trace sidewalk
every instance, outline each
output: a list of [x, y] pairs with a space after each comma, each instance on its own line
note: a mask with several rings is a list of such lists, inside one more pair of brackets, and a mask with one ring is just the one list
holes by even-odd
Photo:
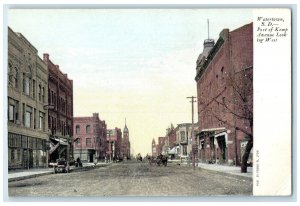
[[228, 174], [241, 176], [245, 177], [252, 178], [253, 172], [253, 168], [251, 167], [247, 167], [247, 173], [241, 173], [241, 167], [239, 166], [230, 166], [224, 165], [214, 164], [198, 163], [198, 167], [203, 169], [216, 171], [219, 172], [227, 173]]
[[[31, 169], [25, 170], [27, 169], [21, 170], [14, 170], [8, 171], [8, 182], [21, 180], [25, 179], [32, 178], [39, 176], [45, 175], [54, 174], [54, 168], [40, 168], [38, 169]], [[83, 167], [80, 167], [70, 166], [70, 172], [80, 170], [84, 170], [91, 169], [97, 167], [106, 166], [110, 164], [108, 163], [100, 162], [95, 165], [94, 163], [83, 163]]]
[[[230, 166], [226, 165], [212, 164], [202, 163], [198, 163], [198, 168], [219, 172], [225, 173], [227, 174], [241, 176], [253, 179], [253, 169], [252, 167], [248, 167], [247, 169], [247, 173], [241, 173], [241, 167], [239, 166]], [[186, 163], [182, 163], [180, 164], [185, 164], [186, 166]], [[197, 168], [197, 163], [196, 166]], [[191, 164], [190, 166], [192, 166]]]

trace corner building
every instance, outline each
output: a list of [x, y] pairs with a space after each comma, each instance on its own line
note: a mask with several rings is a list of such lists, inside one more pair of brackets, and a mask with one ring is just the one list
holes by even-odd
[[[252, 133], [252, 124], [251, 119], [253, 120], [252, 114], [253, 108], [253, 28], [253, 24], [250, 23], [232, 31], [225, 29], [220, 33], [219, 38], [216, 43], [211, 39], [204, 40], [204, 48], [197, 60], [196, 75], [195, 79], [197, 83], [197, 93], [199, 132], [196, 139], [198, 146], [198, 159], [203, 162], [240, 165], [245, 144], [248, 140], [248, 134]], [[240, 103], [241, 96], [245, 94], [244, 98], [245, 102]], [[247, 118], [242, 107], [247, 109]]]
[[92, 117], [74, 117], [74, 158], [76, 159], [79, 157], [82, 161], [87, 162], [93, 162], [98, 160], [102, 160], [105, 158], [107, 145], [106, 140], [106, 132], [107, 134], [106, 127], [107, 127], [105, 121], [101, 121], [98, 113], [93, 113]]
[[47, 159], [48, 154], [47, 143], [49, 141], [48, 126], [48, 111], [44, 109], [48, 99], [48, 72], [46, 64], [39, 58], [37, 49], [20, 33], [16, 33], [10, 28], [8, 28], [8, 71], [7, 75], [8, 97], [8, 114], [8, 169], [26, 169], [43, 167], [47, 167], [48, 164]]

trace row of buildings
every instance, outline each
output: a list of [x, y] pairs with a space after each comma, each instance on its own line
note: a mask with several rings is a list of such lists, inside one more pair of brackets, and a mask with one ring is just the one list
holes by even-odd
[[130, 157], [130, 149], [129, 132], [126, 124], [122, 135], [121, 129], [107, 129], [106, 121], [101, 121], [98, 114], [94, 113], [92, 117], [73, 117], [73, 81], [69, 79], [67, 75], [60, 70], [59, 66], [53, 63], [48, 54], [43, 54], [43, 60], [38, 55], [38, 50], [20, 33], [15, 32], [10, 28], [8, 28], [8, 66], [7, 75], [8, 97], [7, 101], [8, 139], [8, 169], [48, 167], [50, 162], [54, 162], [59, 158], [63, 158], [68, 159], [80, 157], [83, 161], [94, 161], [97, 159], [124, 157]]
[[152, 143], [152, 153], [151, 155], [155, 157], [156, 156], [160, 154], [167, 155], [169, 155], [173, 160], [173, 158], [184, 159], [188, 159], [191, 152], [192, 146], [192, 132], [194, 129], [194, 134], [197, 134], [198, 132], [197, 124], [187, 123], [180, 123], [182, 124], [178, 124], [175, 128], [172, 123], [169, 128], [166, 129], [166, 135], [164, 136], [158, 137], [157, 142], [153, 138]]
[[[196, 62], [196, 75], [195, 79], [197, 88], [197, 96], [198, 122], [195, 126], [195, 152], [195, 156], [198, 161], [211, 163], [232, 164], [241, 165], [244, 153], [250, 154], [249, 160], [251, 163], [251, 149], [253, 145], [253, 22], [231, 31], [227, 29], [222, 30], [216, 43], [213, 39], [208, 39], [204, 40], [203, 49]], [[192, 151], [190, 131], [190, 124], [180, 124], [175, 128], [170, 127], [170, 131], [176, 134], [176, 141], [171, 141], [168, 134], [164, 137], [158, 137], [158, 143], [152, 140], [152, 155], [156, 155], [159, 153], [167, 152], [168, 150], [162, 150], [162, 145], [168, 145], [169, 154], [172, 154], [173, 148], [178, 149], [176, 153], [178, 157], [185, 157], [191, 154]], [[187, 142], [181, 141], [182, 137], [188, 137]], [[181, 133], [181, 127], [187, 128]]]

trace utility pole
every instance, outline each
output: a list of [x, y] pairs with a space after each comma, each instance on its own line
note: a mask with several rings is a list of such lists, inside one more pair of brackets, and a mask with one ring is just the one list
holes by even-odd
[[186, 98], [191, 99], [191, 101], [190, 101], [192, 104], [192, 134], [191, 132], [192, 140], [192, 145], [191, 143], [192, 149], [192, 161], [193, 169], [195, 169], [195, 150], [194, 152], [195, 146], [194, 130], [194, 102], [195, 102], [197, 101], [193, 99], [197, 98], [193, 96], [189, 97]]

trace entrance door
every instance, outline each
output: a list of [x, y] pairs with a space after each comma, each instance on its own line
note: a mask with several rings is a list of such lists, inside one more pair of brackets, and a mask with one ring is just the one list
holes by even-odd
[[90, 152], [89, 157], [90, 162], [93, 162], [93, 154], [91, 153]]
[[23, 156], [22, 163], [22, 167], [27, 169], [29, 165], [28, 162], [28, 150], [27, 149], [23, 149], [23, 153], [22, 158]]
[[226, 144], [225, 135], [224, 135], [217, 137], [217, 139], [218, 145], [220, 149], [220, 163], [222, 163], [226, 162], [227, 157], [226, 152], [227, 151]]

